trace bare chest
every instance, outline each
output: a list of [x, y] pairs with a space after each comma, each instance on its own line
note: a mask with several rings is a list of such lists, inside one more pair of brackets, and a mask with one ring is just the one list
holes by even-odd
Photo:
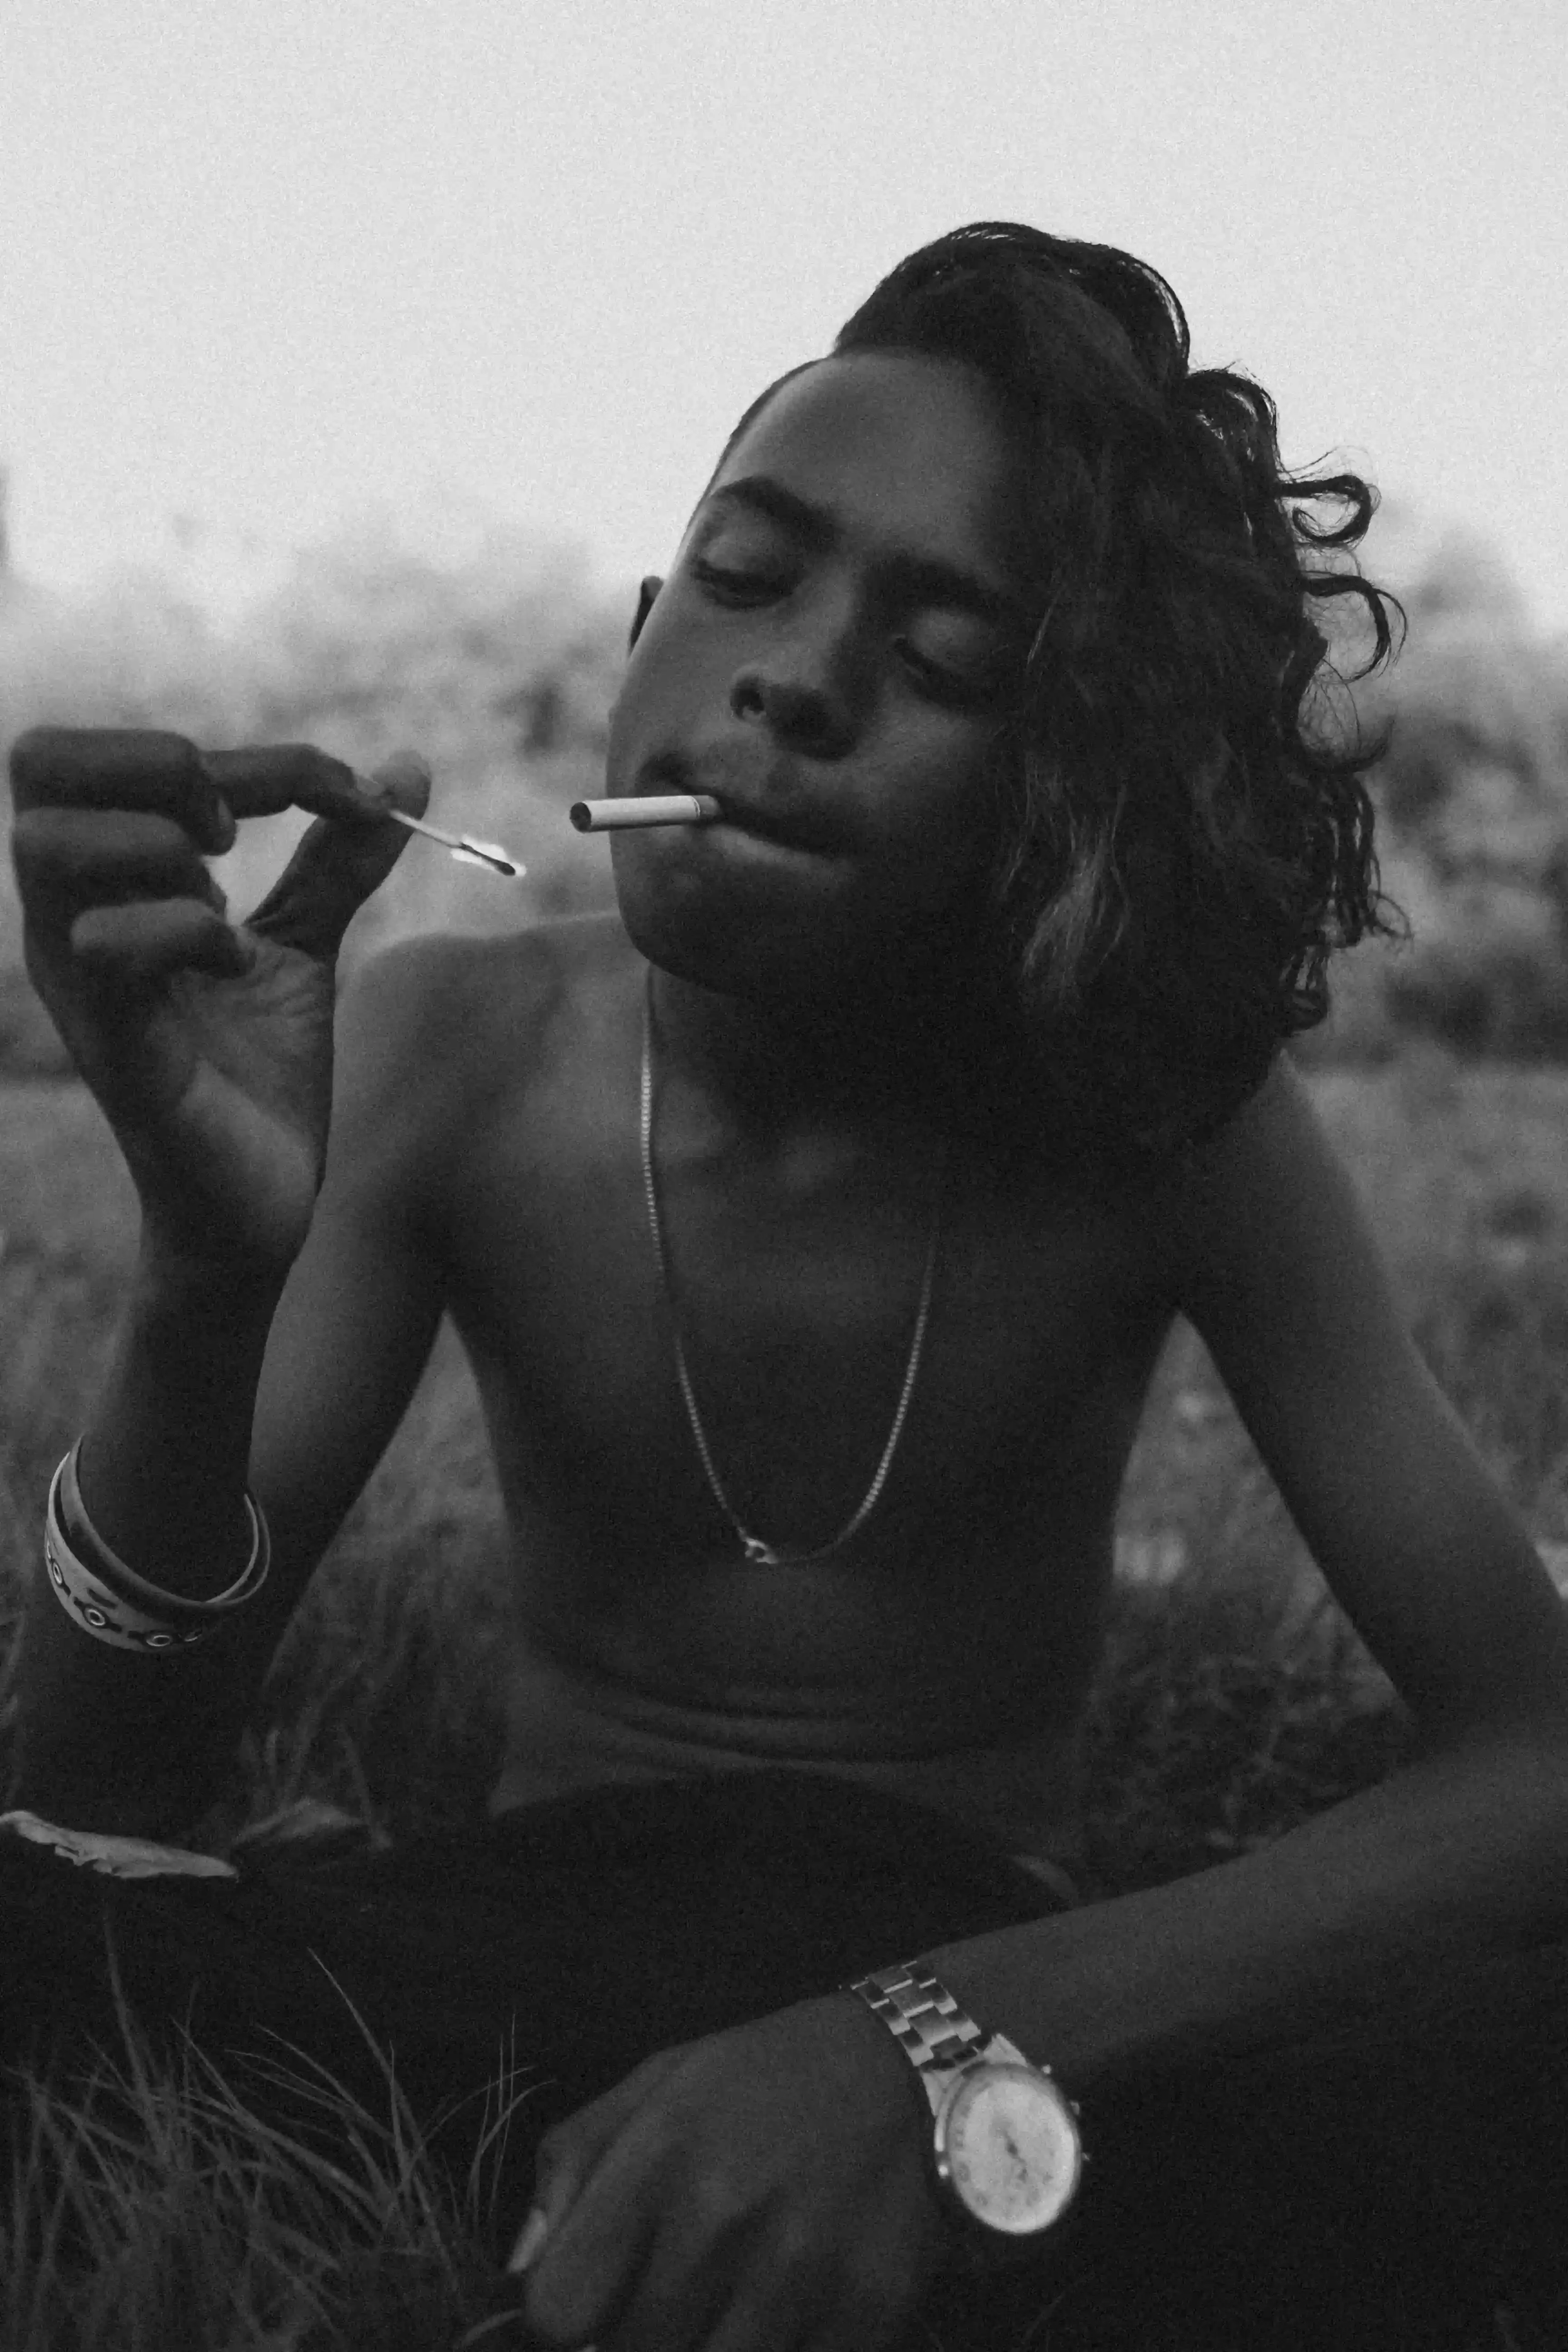
[[1003, 1549], [1026, 1520], [1037, 1530], [1043, 1496], [1060, 1531], [1079, 1533], [1111, 1508], [1151, 1368], [1170, 1318], [1152, 1208], [994, 1170], [972, 1148], [900, 1160], [818, 1157], [789, 1165], [671, 1147], [655, 1171], [664, 1267], [656, 1250], [631, 1087], [546, 1090], [504, 1108], [459, 1156], [447, 1239], [454, 1312], [479, 1372], [503, 1485], [517, 1513], [574, 1537], [574, 1548], [679, 1564], [734, 1549], [734, 1520], [771, 1543], [794, 1548], [826, 1544], [851, 1519], [880, 1472], [883, 1482], [860, 1549], [868, 1560]]

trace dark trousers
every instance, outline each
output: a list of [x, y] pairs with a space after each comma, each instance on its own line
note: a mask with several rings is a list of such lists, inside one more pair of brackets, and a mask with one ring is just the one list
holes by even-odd
[[[435, 2147], [460, 2170], [479, 2129], [483, 2089], [510, 2063], [535, 2082], [509, 2138], [496, 2211], [500, 2259], [527, 2204], [537, 2135], [659, 2049], [773, 2011], [935, 1945], [1043, 1916], [1053, 1899], [1012, 1863], [925, 1810], [816, 1776], [766, 1770], [690, 1783], [596, 1790], [392, 1852], [320, 1863], [259, 1858], [236, 1880], [108, 1879], [36, 1846], [0, 1838], [0, 2062], [37, 2067], [118, 2039], [109, 1950], [124, 1999], [154, 2037], [176, 2020], [218, 2059], [304, 2050], [383, 2113], [385, 2085], [353, 2012], [394, 2056], [398, 2080], [422, 2118], [467, 2101], [435, 2134]], [[1089, 2098], [1084, 2121], [1092, 2163], [1077, 2222], [1048, 2264], [984, 2286], [945, 2281], [931, 2315], [950, 2352], [1009, 2352], [1047, 2311], [1030, 2352], [1266, 2352], [1272, 2347], [1417, 2352], [1502, 2340], [1476, 2331], [1497, 2303], [1568, 2282], [1568, 1950], [1556, 1946], [1507, 1958], [1447, 1964], [1411, 2000], [1339, 2035]]]

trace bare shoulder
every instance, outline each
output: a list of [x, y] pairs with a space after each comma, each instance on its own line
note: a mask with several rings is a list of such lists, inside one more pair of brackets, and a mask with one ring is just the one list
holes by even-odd
[[555, 1030], [606, 988], [621, 985], [637, 959], [617, 916], [563, 918], [505, 935], [425, 934], [401, 940], [368, 959], [344, 988], [337, 1013], [333, 1126], [359, 1147], [429, 1165], [473, 1130], [500, 1092], [514, 1093], [552, 1056]]
[[494, 1081], [499, 1070], [524, 1067], [550, 1027], [577, 999], [626, 971], [636, 958], [617, 917], [595, 916], [559, 919], [498, 937], [431, 932], [401, 940], [367, 960], [344, 990], [338, 1010], [340, 1048], [366, 1062], [395, 1064], [404, 1086], [449, 1109], [455, 1098]]
[[1216, 1137], [1197, 1154], [1176, 1194], [1170, 1234], [1177, 1286], [1184, 1309], [1205, 1319], [1245, 1297], [1249, 1312], [1285, 1282], [1290, 1271], [1343, 1276], [1352, 1270], [1371, 1278], [1375, 1253], [1354, 1182], [1324, 1129], [1306, 1083], [1288, 1054], [1279, 1054], [1262, 1083]]

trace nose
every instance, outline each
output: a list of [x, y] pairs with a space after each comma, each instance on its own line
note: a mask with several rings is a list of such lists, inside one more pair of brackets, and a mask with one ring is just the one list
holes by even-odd
[[854, 740], [857, 724], [852, 652], [847, 630], [822, 625], [811, 629], [795, 629], [752, 652], [733, 675], [730, 695], [731, 709], [739, 719], [766, 725], [783, 743], [816, 758], [841, 757]]

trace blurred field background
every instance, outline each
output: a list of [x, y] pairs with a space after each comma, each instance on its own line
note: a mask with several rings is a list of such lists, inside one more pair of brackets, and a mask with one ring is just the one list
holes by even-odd
[[[1393, 673], [1359, 691], [1365, 724], [1395, 719], [1394, 745], [1375, 782], [1384, 885], [1411, 918], [1413, 940], [1345, 959], [1331, 1022], [1300, 1049], [1314, 1095], [1361, 1187], [1423, 1349], [1568, 1587], [1568, 650], [1534, 635], [1493, 552], [1392, 511], [1378, 521], [1365, 567], [1405, 596], [1410, 640]], [[530, 867], [521, 888], [496, 883], [417, 841], [349, 934], [346, 968], [404, 932], [504, 927], [611, 901], [604, 847], [570, 832], [566, 803], [595, 786], [633, 601], [595, 599], [569, 558], [500, 530], [467, 562], [439, 564], [373, 520], [299, 555], [291, 578], [237, 624], [219, 629], [165, 573], [125, 574], [88, 596], [47, 595], [0, 570], [0, 737], [39, 721], [172, 727], [210, 745], [308, 739], [364, 768], [404, 743], [423, 750], [436, 772], [431, 816], [515, 848]], [[1387, 1685], [1330, 1603], [1194, 1335], [1179, 1328], [1163, 1360], [1123, 1501], [1110, 1645], [1087, 1738], [1085, 1883], [1105, 1892], [1152, 1883], [1242, 1852], [1390, 1768], [1405, 1733]], [[500, 1738], [486, 1674], [507, 1612], [501, 1524], [471, 1380], [447, 1333], [402, 1430], [321, 1570], [279, 1654], [231, 1794], [205, 1832], [216, 1845], [302, 1805], [340, 1805], [384, 1838], [480, 1807]], [[103, 1364], [133, 1240], [130, 1188], [100, 1115], [70, 1072], [25, 978], [9, 864], [0, 877], [0, 1653], [34, 1571], [47, 1475], [84, 1420]], [[216, 870], [236, 908], [262, 895], [304, 820], [258, 822]], [[27, 2345], [56, 2341], [41, 2318]]]

